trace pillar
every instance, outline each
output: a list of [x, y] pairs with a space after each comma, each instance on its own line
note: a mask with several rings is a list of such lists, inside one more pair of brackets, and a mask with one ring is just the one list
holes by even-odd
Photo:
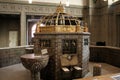
[[20, 39], [20, 45], [23, 46], [21, 45], [26, 45], [27, 41], [27, 39], [26, 32], [27, 34], [26, 25], [26, 16], [25, 12], [22, 11], [21, 14], [21, 21], [20, 25], [21, 23], [20, 31], [21, 39], [20, 37], [21, 41]]

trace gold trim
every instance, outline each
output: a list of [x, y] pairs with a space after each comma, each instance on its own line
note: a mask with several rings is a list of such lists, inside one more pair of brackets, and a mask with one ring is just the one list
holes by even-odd
[[62, 4], [61, 3], [60, 1], [60, 5], [57, 7], [56, 12], [57, 13], [64, 13], [64, 8]]

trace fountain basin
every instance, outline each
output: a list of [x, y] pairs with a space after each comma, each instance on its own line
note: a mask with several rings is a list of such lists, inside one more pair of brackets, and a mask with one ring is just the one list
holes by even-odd
[[22, 63], [25, 68], [31, 71], [35, 71], [35, 72], [39, 71], [46, 66], [49, 60], [49, 55], [42, 55], [36, 56], [33, 54], [24, 54], [26, 55], [22, 55], [21, 58]]

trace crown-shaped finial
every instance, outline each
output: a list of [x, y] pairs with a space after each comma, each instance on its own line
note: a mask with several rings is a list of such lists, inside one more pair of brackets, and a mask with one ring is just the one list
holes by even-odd
[[61, 5], [61, 0], [60, 3], [56, 10], [56, 13], [60, 12], [58, 13], [64, 13], [64, 8], [62, 4]]

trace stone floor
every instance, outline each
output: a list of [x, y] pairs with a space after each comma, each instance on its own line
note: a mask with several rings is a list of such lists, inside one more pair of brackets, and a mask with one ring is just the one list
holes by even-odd
[[[102, 70], [101, 75], [112, 74], [116, 73], [120, 73], [120, 68], [114, 66], [104, 63], [98, 63], [96, 64], [101, 64], [102, 69], [101, 72]], [[90, 69], [89, 73], [84, 77], [89, 77], [93, 76], [93, 65], [97, 63], [91, 62], [89, 64], [89, 71]]]
[[[9, 66], [1, 68], [0, 69], [0, 80], [31, 80], [30, 71], [24, 68], [22, 64], [16, 64], [14, 65]], [[98, 63], [102, 65], [102, 75], [107, 74], [120, 73], [120, 68], [112, 66], [108, 64], [102, 63]], [[90, 70], [89, 68], [90, 72], [84, 77], [87, 77], [92, 76], [93, 66], [93, 64], [95, 63], [91, 62], [90, 61], [89, 66]]]

